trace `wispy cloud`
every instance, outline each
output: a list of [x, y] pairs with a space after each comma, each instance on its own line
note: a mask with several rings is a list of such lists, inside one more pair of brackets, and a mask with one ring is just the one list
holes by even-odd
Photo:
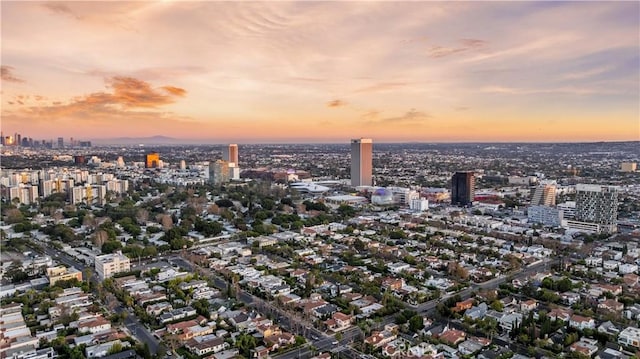
[[408, 82], [380, 82], [375, 84], [360, 88], [355, 90], [354, 93], [366, 93], [381, 92], [395, 90], [408, 86]]
[[566, 80], [579, 80], [589, 78], [605, 73], [614, 69], [613, 65], [605, 65], [594, 68], [582, 71], [572, 72], [565, 74], [562, 78]]
[[577, 87], [567, 86], [552, 88], [519, 88], [499, 86], [489, 86], [481, 88], [480, 92], [485, 93], [517, 95], [551, 94], [560, 94], [582, 96], [600, 94], [613, 94], [618, 93], [616, 90], [600, 88], [595, 88]]
[[43, 4], [42, 5], [42, 6], [54, 13], [70, 16], [76, 19], [81, 19], [78, 15], [71, 10], [67, 4], [59, 2], [47, 2]]
[[390, 126], [388, 125], [407, 126], [417, 126], [424, 125], [432, 116], [425, 112], [416, 110], [414, 107], [408, 111], [398, 116], [380, 118], [378, 111], [370, 111], [362, 115], [361, 117], [366, 120], [365, 124], [374, 126], [379, 125], [383, 125]]
[[10, 66], [1, 66], [0, 69], [1, 77], [2, 81], [13, 82], [23, 82], [25, 81], [15, 76], [13, 73], [14, 68]]
[[432, 58], [439, 58], [446, 57], [451, 55], [469, 52], [474, 51], [478, 51], [487, 47], [487, 41], [478, 39], [459, 39], [459, 45], [454, 47], [436, 46], [432, 46], [428, 51], [428, 56]]
[[339, 99], [337, 99], [327, 102], [327, 107], [333, 108], [342, 107], [347, 105], [347, 102], [344, 101]]

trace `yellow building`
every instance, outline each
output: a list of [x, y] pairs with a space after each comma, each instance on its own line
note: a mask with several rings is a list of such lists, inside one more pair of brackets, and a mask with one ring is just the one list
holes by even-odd
[[61, 281], [75, 279], [82, 282], [82, 272], [73, 267], [67, 268], [63, 266], [57, 266], [55, 267], [47, 268], [47, 276], [49, 280], [50, 285], [53, 286], [56, 282]]
[[156, 152], [152, 152], [146, 155], [145, 164], [145, 168], [155, 168], [159, 167], [160, 159], [160, 155]]
[[625, 162], [621, 163], [621, 171], [624, 172], [635, 172], [637, 169], [637, 163], [635, 162]]

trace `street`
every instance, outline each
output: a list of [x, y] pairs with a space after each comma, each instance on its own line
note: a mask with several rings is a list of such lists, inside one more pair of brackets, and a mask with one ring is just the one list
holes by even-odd
[[[159, 341], [154, 337], [138, 319], [136, 316], [127, 312], [127, 315], [124, 322], [125, 326], [138, 341], [142, 343], [147, 343], [152, 354], [156, 354], [160, 345]], [[93, 274], [93, 268], [91, 268], [73, 258], [64, 252], [47, 246], [43, 246], [45, 253], [50, 256], [55, 260], [71, 267], [74, 267], [84, 273], [85, 269], [88, 268], [92, 269], [92, 275], [90, 280], [94, 285], [94, 290], [93, 294], [97, 299], [98, 295], [95, 289], [100, 280], [95, 272]], [[115, 309], [116, 313], [126, 312], [126, 309], [122, 305], [122, 303], [118, 303], [118, 305]]]

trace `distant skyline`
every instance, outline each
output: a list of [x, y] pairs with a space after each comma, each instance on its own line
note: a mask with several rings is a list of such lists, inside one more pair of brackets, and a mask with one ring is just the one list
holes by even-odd
[[344, 142], [364, 136], [377, 142], [533, 142], [640, 141], [640, 2], [611, 2], [210, 2], [170, 1], [120, 2], [34, 2], [2, 1], [1, 5], [2, 129], [7, 136], [16, 132], [38, 139], [73, 138], [82, 139], [165, 136], [198, 143], [259, 143]]

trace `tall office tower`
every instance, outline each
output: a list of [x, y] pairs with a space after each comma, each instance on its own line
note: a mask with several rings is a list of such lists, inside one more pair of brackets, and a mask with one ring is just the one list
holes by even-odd
[[5, 138], [3, 132], [0, 132], [0, 144], [5, 145]]
[[238, 147], [237, 144], [229, 144], [229, 146], [222, 149], [222, 160], [223, 160], [230, 163], [235, 163], [237, 166], [239, 163]]
[[362, 139], [351, 139], [351, 185], [355, 187], [360, 186], [373, 186], [372, 173], [372, 139], [360, 138]]
[[185, 160], [181, 160], [180, 163], [180, 170], [186, 170], [186, 164]]
[[17, 134], [16, 137], [16, 146], [22, 146], [22, 139], [20, 134]]
[[535, 188], [532, 196], [531, 205], [534, 206], [542, 205], [543, 206], [555, 206], [556, 202], [556, 187], [555, 182], [543, 182]]
[[475, 179], [474, 172], [468, 171], [463, 172], [456, 172], [452, 177], [451, 202], [453, 205], [457, 205], [464, 206], [471, 205], [473, 201], [475, 192]]
[[160, 158], [158, 153], [156, 152], [149, 152], [145, 157], [145, 168], [158, 168], [160, 165]]
[[64, 141], [63, 137], [58, 137], [57, 141], [58, 147], [59, 148], [63, 148], [64, 146]]
[[617, 231], [618, 192], [618, 188], [614, 186], [610, 186], [583, 184], [578, 184], [576, 187], [576, 207], [575, 220], [584, 224], [592, 224], [591, 230], [601, 233], [613, 233]]
[[215, 185], [219, 185], [223, 183], [229, 182], [230, 178], [229, 173], [229, 162], [222, 160], [218, 160], [214, 162], [212, 160], [209, 164], [209, 182]]

